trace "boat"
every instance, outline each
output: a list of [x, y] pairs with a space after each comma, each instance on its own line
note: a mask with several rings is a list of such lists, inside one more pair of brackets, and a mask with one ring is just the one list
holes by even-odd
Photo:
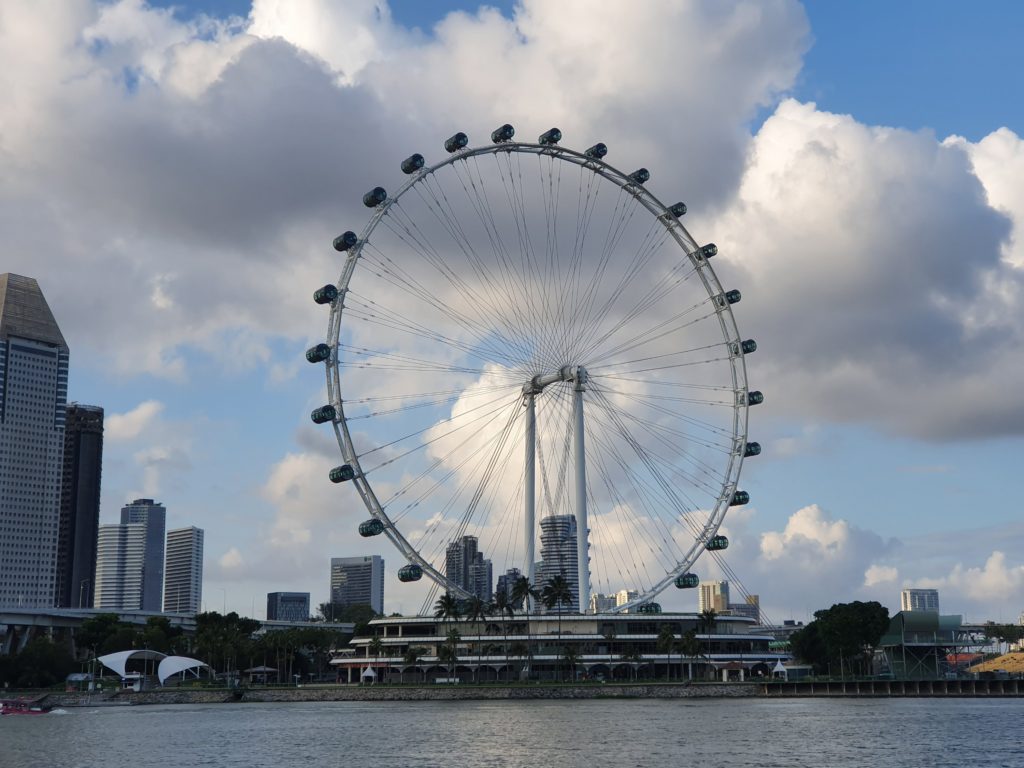
[[0, 715], [38, 715], [50, 713], [52, 708], [46, 705], [35, 702], [22, 699], [16, 700], [4, 700], [0, 701]]

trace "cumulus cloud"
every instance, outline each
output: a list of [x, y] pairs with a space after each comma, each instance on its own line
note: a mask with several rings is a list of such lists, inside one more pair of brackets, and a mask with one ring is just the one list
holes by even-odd
[[104, 432], [105, 440], [113, 442], [132, 440], [136, 438], [153, 423], [154, 419], [165, 409], [163, 403], [153, 400], [149, 400], [141, 403], [132, 410], [122, 414], [109, 414], [105, 416], [104, 425]]

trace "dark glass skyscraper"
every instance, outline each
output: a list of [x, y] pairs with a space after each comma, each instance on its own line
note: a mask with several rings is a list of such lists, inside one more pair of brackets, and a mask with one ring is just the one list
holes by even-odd
[[67, 406], [58, 537], [55, 604], [59, 607], [93, 607], [100, 501], [104, 411], [99, 407], [72, 403]]
[[10, 273], [0, 275], [0, 607], [49, 608], [55, 601], [57, 549], [68, 376], [69, 349], [36, 280]]
[[141, 610], [159, 612], [163, 609], [164, 567], [166, 520], [166, 511], [163, 505], [151, 499], [136, 499], [121, 509], [121, 524], [145, 524], [146, 530], [143, 562]]

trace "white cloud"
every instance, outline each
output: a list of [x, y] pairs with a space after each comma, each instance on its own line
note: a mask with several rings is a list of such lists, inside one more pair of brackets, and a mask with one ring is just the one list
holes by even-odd
[[864, 578], [864, 587], [873, 587], [880, 584], [887, 584], [896, 582], [899, 576], [898, 569], [892, 566], [885, 566], [873, 564], [865, 571]]
[[105, 415], [104, 426], [105, 440], [109, 442], [127, 441], [136, 439], [141, 433], [152, 425], [154, 421], [164, 409], [164, 404], [154, 400], [149, 400], [141, 403], [132, 410], [122, 414], [115, 414]]

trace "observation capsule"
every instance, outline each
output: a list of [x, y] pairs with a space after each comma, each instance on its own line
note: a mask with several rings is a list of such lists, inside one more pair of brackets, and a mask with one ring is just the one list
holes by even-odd
[[318, 363], [328, 360], [331, 354], [331, 349], [326, 343], [321, 343], [308, 349], [305, 354], [307, 360], [311, 363]]
[[322, 305], [331, 303], [337, 298], [338, 294], [336, 286], [332, 284], [327, 284], [316, 290], [313, 295], [314, 301], [318, 304]]
[[706, 259], [717, 255], [718, 251], [717, 247], [714, 243], [710, 243], [701, 247], [699, 252], [702, 257]]
[[707, 551], [719, 551], [728, 548], [729, 544], [728, 538], [723, 535], [716, 535], [708, 541], [705, 547]]
[[355, 472], [352, 466], [348, 464], [344, 464], [331, 469], [329, 475], [331, 482], [338, 483], [349, 481], [355, 478]]
[[502, 143], [510, 141], [513, 138], [515, 130], [511, 124], [505, 124], [491, 132], [491, 138], [493, 143]]
[[409, 564], [400, 568], [398, 572], [399, 581], [406, 582], [419, 581], [422, 577], [422, 568], [416, 564]]
[[730, 501], [730, 506], [736, 506], [748, 504], [750, 500], [749, 492], [744, 491], [736, 491]]
[[361, 522], [358, 527], [359, 534], [364, 537], [369, 537], [376, 536], [383, 532], [385, 528], [384, 522], [376, 518], [371, 518], [371, 519]]
[[464, 148], [468, 145], [468, 138], [466, 134], [462, 132], [458, 132], [444, 141], [444, 147], [447, 152], [452, 153]]
[[642, 185], [648, 181], [650, 177], [649, 171], [645, 168], [641, 168], [628, 175], [628, 178], [637, 185]]
[[685, 203], [681, 202], [678, 202], [669, 207], [669, 212], [677, 218], [680, 218], [687, 213], [687, 207]]
[[662, 612], [662, 608], [660, 604], [656, 602], [648, 602], [640, 605], [636, 609], [638, 613], [647, 614], [659, 614]]
[[322, 424], [334, 420], [337, 415], [336, 410], [333, 405], [327, 404], [315, 409], [311, 413], [311, 420], [317, 424]]
[[733, 289], [725, 293], [724, 297], [727, 303], [731, 305], [739, 303], [742, 297], [741, 292], [738, 290]]
[[743, 353], [748, 354], [752, 353], [756, 351], [757, 347], [756, 341], [752, 339], [749, 339], [742, 341], [740, 346]]
[[761, 445], [757, 442], [747, 442], [744, 451], [744, 457], [747, 458], [754, 456], [760, 455], [761, 451]]
[[542, 145], [555, 145], [562, 139], [562, 132], [557, 128], [552, 128], [541, 134], [538, 139], [538, 143]]
[[387, 197], [386, 190], [382, 187], [375, 187], [363, 196], [363, 204], [369, 208], [374, 208], [386, 201]]
[[354, 246], [358, 240], [357, 235], [351, 231], [347, 231], [334, 239], [333, 244], [336, 251], [343, 252]]
[[402, 172], [408, 175], [413, 173], [423, 168], [425, 163], [424, 157], [420, 153], [415, 153], [402, 161], [401, 166]]
[[606, 156], [608, 149], [604, 143], [599, 142], [587, 149], [584, 153], [586, 156], [596, 159], [600, 159]]
[[685, 573], [676, 577], [675, 582], [675, 587], [682, 589], [695, 588], [699, 586], [699, 577], [693, 573]]
[[764, 399], [763, 393], [760, 391], [752, 391], [747, 394], [747, 405], [757, 405], [763, 403]]

